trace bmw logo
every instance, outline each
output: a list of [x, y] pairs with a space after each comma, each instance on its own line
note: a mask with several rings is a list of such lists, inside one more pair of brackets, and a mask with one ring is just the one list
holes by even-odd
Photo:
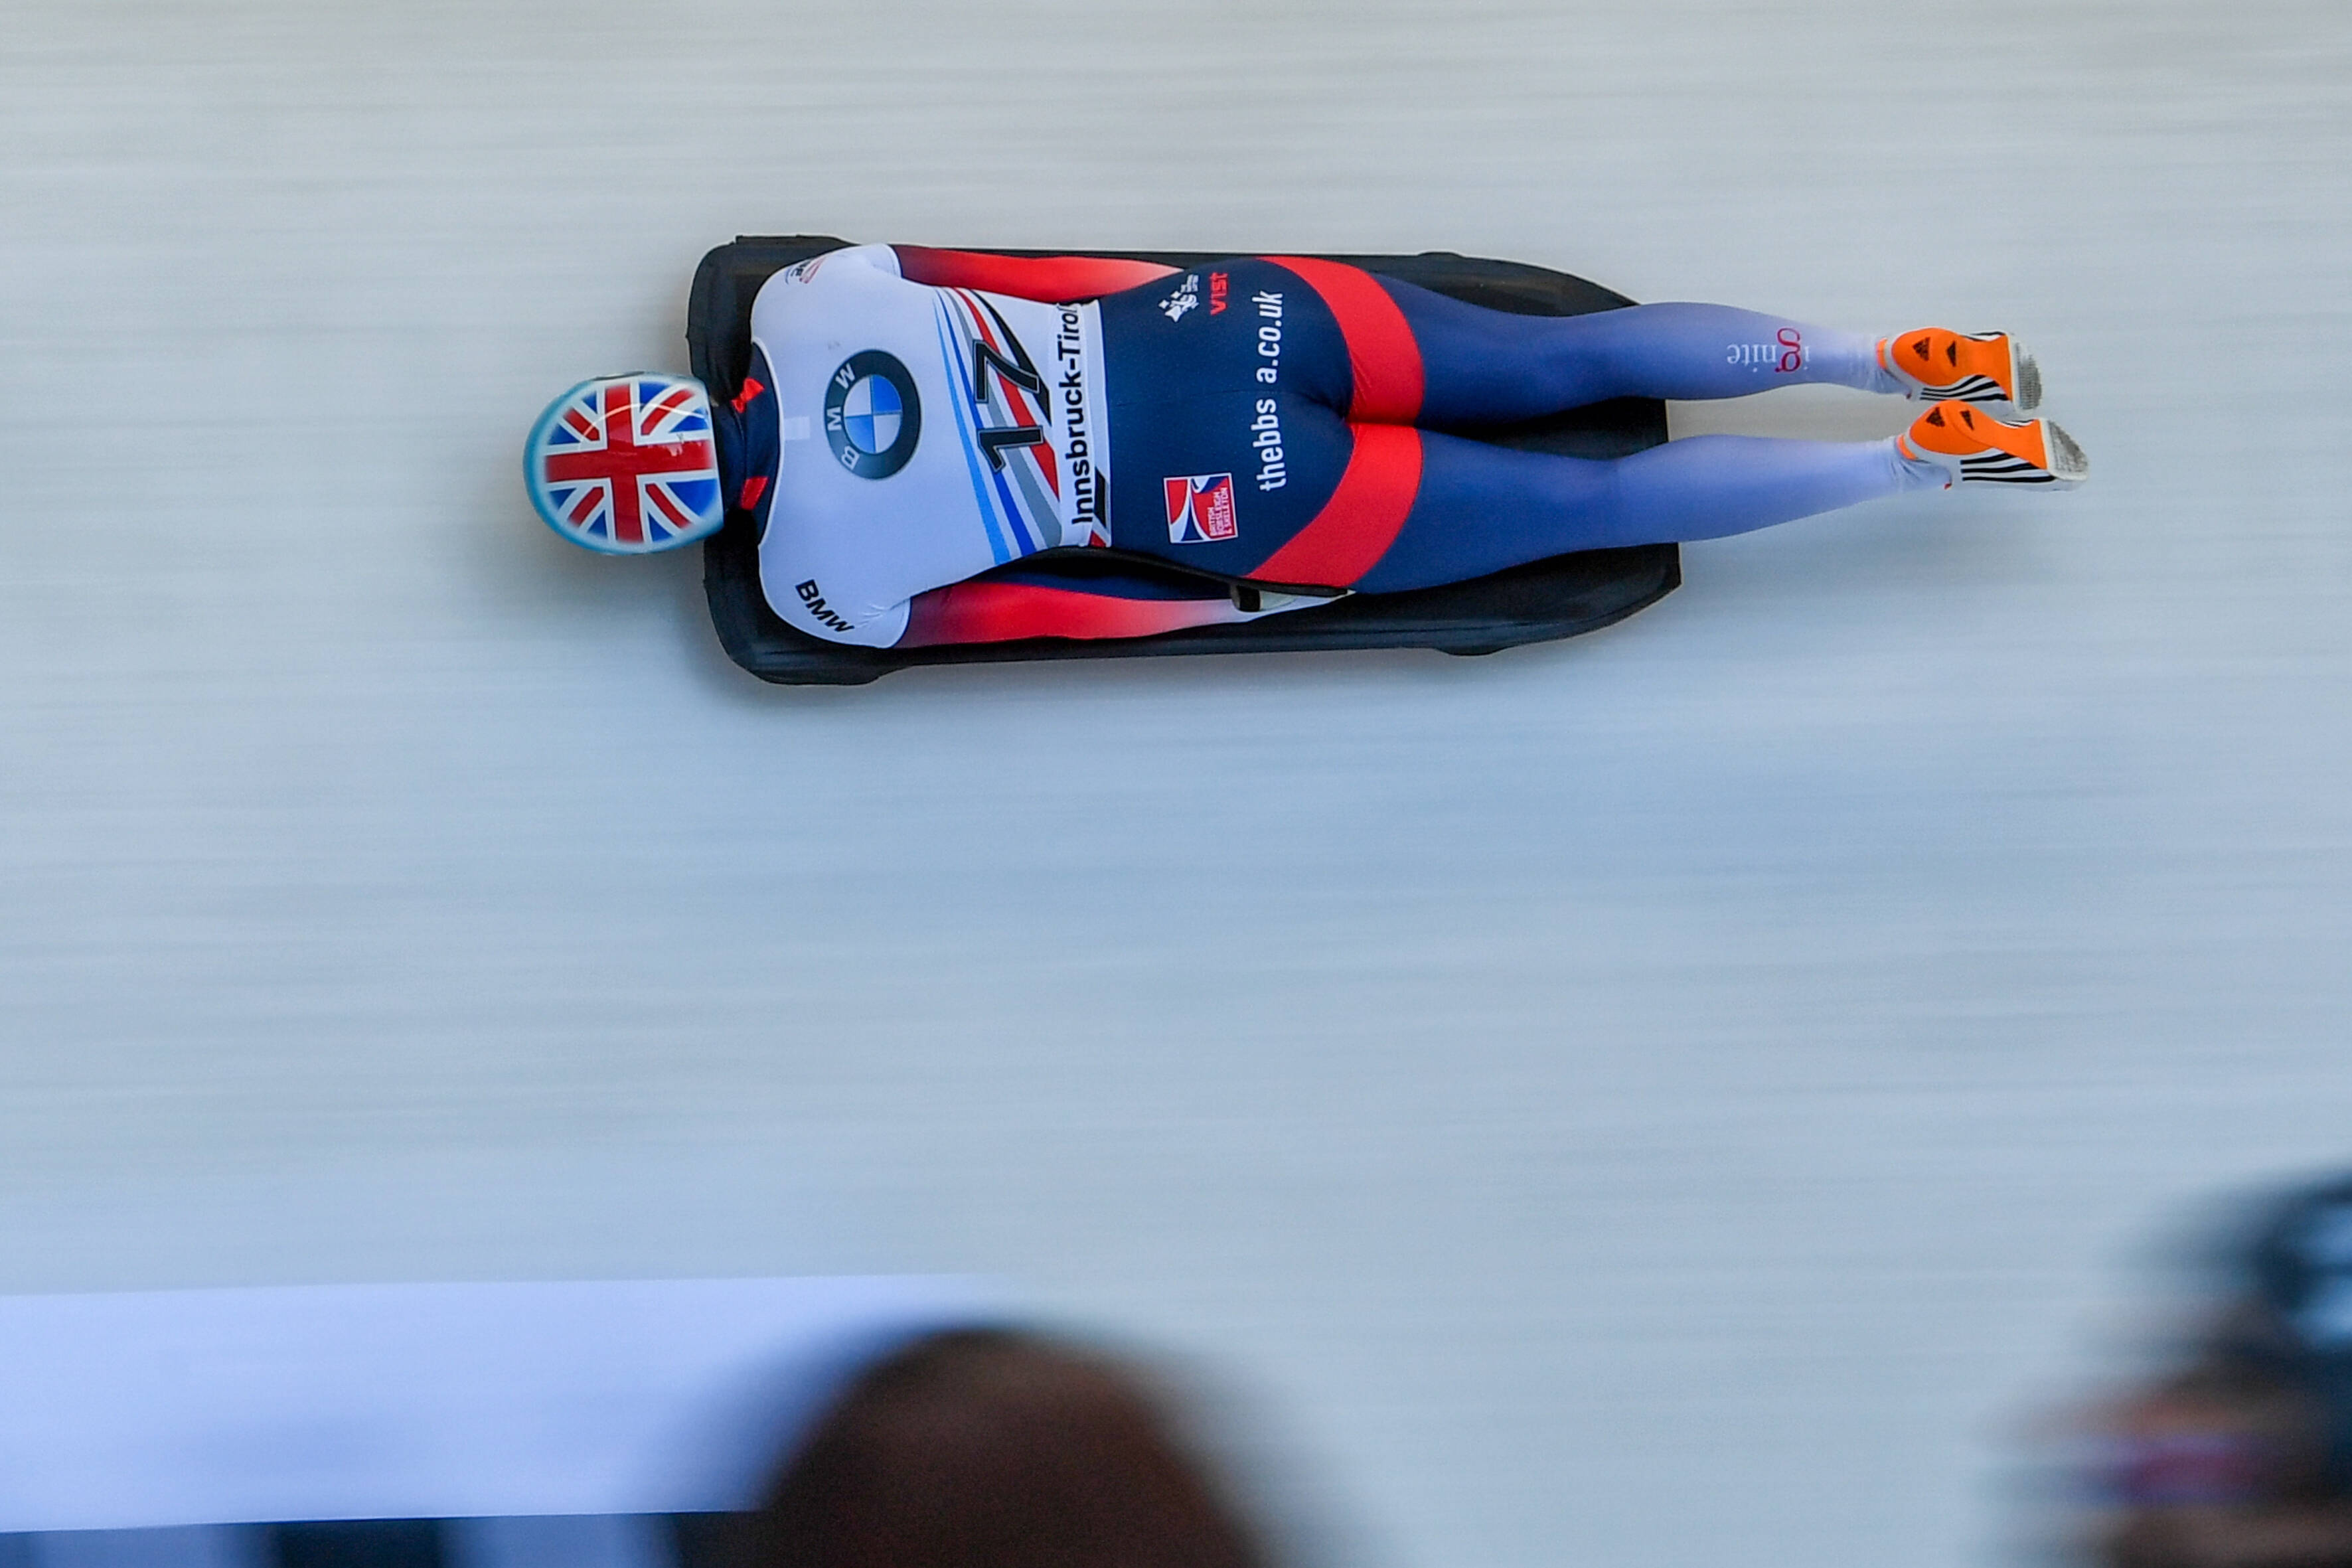
[[887, 353], [868, 350], [852, 356], [839, 366], [827, 383], [824, 406], [826, 437], [836, 459], [851, 473], [866, 479], [882, 479], [898, 472], [912, 456], [919, 437], [920, 405], [914, 381], [901, 362]]

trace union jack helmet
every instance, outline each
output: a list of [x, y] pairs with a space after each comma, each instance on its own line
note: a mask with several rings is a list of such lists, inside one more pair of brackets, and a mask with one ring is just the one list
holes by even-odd
[[604, 553], [638, 554], [675, 548], [706, 537], [721, 527], [725, 514], [708, 391], [698, 381], [647, 372], [586, 381], [556, 398], [536, 422], [526, 447], [525, 477], [533, 507], [552, 530], [573, 543]]

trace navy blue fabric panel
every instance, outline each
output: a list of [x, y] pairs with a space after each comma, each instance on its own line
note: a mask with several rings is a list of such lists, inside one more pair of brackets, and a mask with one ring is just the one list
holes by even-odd
[[[750, 366], [743, 384], [731, 388], [710, 388], [715, 442], [726, 505], [731, 510], [751, 510], [763, 531], [772, 497], [772, 482], [781, 455], [773, 376], [763, 352], [754, 343], [750, 352]], [[755, 475], [769, 479], [749, 509], [741, 505], [745, 479]]]
[[273, 1526], [270, 1532], [278, 1568], [445, 1568], [441, 1523], [432, 1520], [395, 1520], [285, 1523]]
[[986, 574], [983, 581], [1078, 591], [1128, 600], [1163, 602], [1181, 602], [1227, 597], [1228, 590], [1222, 583], [1202, 579], [1144, 576], [1141, 573], [1092, 570], [1080, 574], [1071, 570], [1066, 553], [1058, 553], [998, 569]]
[[[1100, 300], [1110, 416], [1113, 544], [1202, 571], [1245, 577], [1318, 514], [1337, 487], [1353, 448], [1343, 414], [1352, 389], [1346, 343], [1329, 310], [1298, 276], [1267, 260], [1236, 258]], [[1232, 478], [1234, 537], [1181, 542], [1171, 540], [1166, 482], [1221, 476]]]

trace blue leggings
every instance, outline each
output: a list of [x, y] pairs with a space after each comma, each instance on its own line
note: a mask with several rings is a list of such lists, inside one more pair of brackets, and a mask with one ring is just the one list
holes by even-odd
[[1570, 551], [1727, 536], [1944, 480], [1904, 463], [1890, 442], [1830, 443], [1718, 436], [1693, 437], [1615, 460], [1582, 459], [1503, 448], [1457, 434], [1623, 396], [1690, 400], [1739, 396], [1781, 385], [1830, 383], [1881, 393], [1902, 389], [1876, 363], [1874, 340], [1717, 305], [1659, 303], [1565, 318], [1494, 312], [1399, 281], [1323, 261], [1247, 258], [1196, 268], [1192, 290], [1219, 308], [1169, 310], [1167, 282], [1103, 299], [1111, 416], [1114, 543], [1226, 575], [1381, 592], [1433, 586]]

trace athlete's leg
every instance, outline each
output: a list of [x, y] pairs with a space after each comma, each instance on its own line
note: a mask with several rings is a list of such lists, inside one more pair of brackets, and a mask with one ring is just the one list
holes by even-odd
[[1549, 556], [1580, 550], [1706, 539], [1739, 533], [1914, 489], [1942, 489], [1949, 481], [1940, 467], [1899, 454], [1893, 441], [1832, 443], [1709, 435], [1679, 440], [1619, 459], [1595, 460], [1528, 453], [1432, 432], [1421, 432], [1421, 483], [1401, 529], [1374, 565], [1351, 585], [1363, 592], [1394, 592], [1459, 581]]
[[1649, 304], [1568, 317], [1525, 316], [1487, 310], [1390, 279], [1380, 279], [1409, 325], [1422, 358], [1423, 397], [1418, 423], [1439, 427], [1509, 422], [1621, 396], [1694, 400], [1738, 397], [1789, 384], [1831, 384], [1877, 393], [1904, 394], [1907, 384], [1880, 364], [1875, 338], [1725, 306], [1692, 303]]
[[[1947, 489], [1962, 482], [2068, 489], [2084, 480], [2087, 460], [2064, 431], [2046, 419], [2004, 422], [1960, 400], [1931, 406], [1899, 437], [1873, 442], [1831, 443], [1725, 436], [1694, 437], [1608, 461], [1524, 452], [1438, 433], [1387, 426], [1358, 426], [1359, 461], [1411, 477], [1388, 490], [1410, 499], [1382, 514], [1379, 489], [1358, 488], [1370, 504], [1315, 520], [1285, 551], [1297, 557], [1367, 562], [1341, 583], [1367, 592], [1394, 592], [1461, 580], [1570, 551], [1714, 538], [1740, 533], [1906, 490]], [[1349, 495], [1356, 463], [1339, 495]]]
[[1288, 257], [1276, 262], [1308, 286], [1344, 336], [1345, 359], [1335, 385], [1318, 394], [1356, 421], [1463, 428], [1514, 422], [1616, 397], [1714, 399], [1746, 395], [1780, 385], [1827, 384], [1932, 401], [1954, 398], [2032, 409], [2041, 398], [2041, 377], [2032, 357], [2007, 333], [1965, 335], [1936, 328], [1878, 339], [1726, 306], [1684, 303], [1633, 306], [1570, 317], [1533, 316], [1488, 310], [1357, 268], [1318, 258]]

